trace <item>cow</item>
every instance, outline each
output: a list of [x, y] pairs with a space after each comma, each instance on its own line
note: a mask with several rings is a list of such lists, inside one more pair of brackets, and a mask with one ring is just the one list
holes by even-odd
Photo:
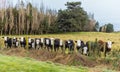
[[53, 50], [54, 42], [54, 38], [50, 38], [50, 42], [49, 47], [51, 50], [52, 52]]
[[101, 52], [104, 52], [105, 50], [105, 57], [107, 53], [111, 51], [112, 47], [112, 43], [113, 44], [115, 43], [110, 41], [105, 42], [101, 40], [98, 41], [98, 42], [100, 49]]
[[70, 39], [69, 40], [65, 40], [65, 51], [68, 47], [69, 51], [73, 51], [74, 49], [74, 41]]
[[84, 42], [81, 40], [77, 40], [76, 42], [75, 40], [76, 46], [77, 51], [78, 51], [82, 52], [83, 50], [84, 45], [85, 46]]
[[8, 43], [8, 47], [11, 48], [12, 46], [12, 38], [8, 38], [7, 43]]
[[26, 41], [25, 37], [21, 37], [20, 40], [20, 46], [25, 48], [26, 46]]
[[5, 47], [9, 48], [7, 47], [11, 48], [12, 46], [12, 38], [10, 38], [6, 36], [1, 38], [4, 38], [4, 41]]
[[28, 48], [30, 49], [35, 48], [35, 40], [31, 38], [28, 38]]
[[39, 38], [35, 38], [35, 49], [39, 49], [40, 47], [40, 39]]
[[45, 49], [46, 47], [49, 52], [50, 50], [53, 51], [54, 42], [54, 38], [44, 38], [44, 41]]
[[44, 38], [40, 38], [40, 48], [42, 49], [44, 45], [44, 41], [45, 42]]
[[17, 48], [19, 44], [19, 42], [17, 38], [15, 36], [12, 41], [13, 41], [13, 47]]
[[4, 43], [5, 47], [8, 47], [8, 43], [7, 42], [9, 38], [10, 37], [4, 36], [6, 37], [1, 37], [4, 38]]
[[46, 49], [47, 47], [48, 52], [49, 51], [51, 47], [50, 46], [51, 42], [50, 38], [44, 38], [44, 44]]
[[88, 54], [88, 49], [87, 45], [84, 45], [82, 50], [82, 54], [87, 56]]
[[60, 47], [61, 47], [61, 48], [63, 52], [63, 40], [56, 38], [54, 41], [54, 50], [57, 51], [58, 51]]

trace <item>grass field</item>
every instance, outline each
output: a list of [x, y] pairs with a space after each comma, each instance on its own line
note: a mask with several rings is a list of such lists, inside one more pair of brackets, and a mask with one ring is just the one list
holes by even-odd
[[[112, 45], [114, 46], [112, 48], [116, 50], [120, 50], [120, 33], [108, 33], [94, 32], [73, 32], [75, 33], [71, 33], [57, 34], [51, 34], [37, 35], [19, 35], [21, 36], [17, 35], [15, 36], [19, 37], [22, 36], [36, 38], [42, 38], [40, 37], [45, 38], [45, 37], [50, 38], [59, 38], [64, 40], [73, 39], [71, 40], [76, 40], [80, 39], [86, 42], [87, 41], [95, 41], [96, 38], [99, 40], [107, 41], [109, 39], [114, 42], [116, 43]], [[3, 44], [3, 39], [1, 38], [2, 39], [1, 41]], [[11, 36], [10, 34], [9, 36]], [[14, 37], [13, 35], [12, 37]]]
[[[79, 67], [75, 68], [77, 67], [72, 67], [56, 64], [54, 64], [50, 62], [39, 62], [29, 58], [22, 58], [12, 57], [0, 55], [0, 72], [88, 72], [86, 71], [93, 72], [113, 72], [112, 70], [108, 70], [104, 65], [102, 67], [101, 65], [97, 67], [92, 68], [88, 69], [90, 68]], [[84, 41], [84, 42], [91, 41], [95, 41], [96, 37], [99, 40], [107, 41], [109, 39], [114, 42], [115, 42], [112, 47], [112, 50], [115, 52], [117, 52], [113, 50], [118, 50], [116, 51], [120, 52], [120, 33], [109, 33], [93, 32], [75, 32], [73, 33], [56, 34], [52, 34], [36, 35], [9, 35], [9, 37], [22, 37], [20, 36], [35, 38], [59, 38], [64, 40], [73, 39], [71, 40], [76, 40], [80, 39]], [[118, 59], [116, 59], [114, 60], [108, 57], [107, 59], [103, 60], [105, 63], [110, 62], [111, 67], [112, 66], [111, 69], [115, 69], [113, 68], [112, 67], [114, 67], [118, 69], [116, 70], [120, 70], [120, 57], [120, 53], [114, 56]], [[4, 44], [3, 44], [4, 42], [2, 38], [2, 35], [0, 38], [0, 47], [3, 48], [4, 48]], [[7, 53], [10, 52], [9, 50]], [[20, 53], [24, 54], [21, 52], [20, 52]], [[12, 50], [11, 52], [13, 52]], [[4, 52], [3, 53], [4, 55]]]
[[77, 67], [71, 67], [58, 64], [54, 64], [50, 62], [39, 62], [30, 58], [21, 58], [6, 56], [0, 55], [0, 72], [86, 72], [89, 70], [87, 68], [79, 67], [75, 68]]

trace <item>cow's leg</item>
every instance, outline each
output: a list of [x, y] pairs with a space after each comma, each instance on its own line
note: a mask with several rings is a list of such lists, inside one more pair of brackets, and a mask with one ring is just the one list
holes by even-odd
[[40, 49], [43, 49], [43, 44], [40, 44]]
[[56, 53], [56, 46], [54, 46], [54, 50]]
[[8, 44], [6, 43], [5, 42], [5, 47], [8, 48]]
[[72, 47], [70, 45], [69, 47], [69, 51], [71, 52], [72, 51]]
[[58, 47], [60, 46], [57, 46], [57, 50], [58, 52], [60, 48]]
[[62, 52], [63, 52], [63, 47], [62, 46], [58, 46], [60, 47]]
[[51, 50], [52, 52], [53, 50], [53, 45], [50, 46]]
[[49, 46], [48, 45], [46, 46], [48, 51], [49, 51]]
[[38, 45], [38, 51], [40, 49], [40, 45]]
[[40, 48], [40, 43], [38, 46], [38, 51]]
[[78, 45], [77, 47], [77, 52], [80, 52], [81, 54], [81, 49]]
[[37, 50], [39, 50], [39, 45], [37, 43], [35, 46], [36, 51]]
[[72, 46], [72, 50], [74, 53], [74, 46]]
[[29, 43], [29, 49], [31, 49], [32, 45], [33, 44]]

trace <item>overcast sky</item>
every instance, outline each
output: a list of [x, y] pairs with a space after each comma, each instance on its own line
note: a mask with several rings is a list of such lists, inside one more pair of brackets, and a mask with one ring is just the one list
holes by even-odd
[[[107, 23], [111, 23], [114, 24], [114, 29], [117, 30], [115, 31], [120, 30], [120, 0], [29, 0], [27, 1], [32, 1], [36, 4], [35, 5], [41, 4], [41, 2], [43, 2], [45, 6], [49, 7], [49, 8], [58, 10], [60, 9], [64, 9], [66, 8], [64, 4], [69, 1], [71, 2], [72, 1], [80, 1], [82, 2], [82, 6], [86, 12], [87, 10], [88, 14], [90, 11], [90, 13], [94, 13], [95, 17], [95, 19], [101, 24], [99, 25], [103, 25]], [[16, 1], [17, 0], [13, 0], [14, 4]]]

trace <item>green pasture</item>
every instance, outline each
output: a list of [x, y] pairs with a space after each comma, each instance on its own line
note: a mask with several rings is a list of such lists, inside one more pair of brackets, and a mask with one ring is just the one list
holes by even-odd
[[[23, 36], [24, 37], [39, 38], [59, 38], [64, 40], [73, 39], [71, 40], [76, 40], [80, 39], [84, 41], [84, 42], [91, 41], [95, 41], [95, 39], [100, 40], [107, 41], [109, 39], [114, 42], [115, 42], [112, 47], [112, 50], [120, 50], [120, 33], [109, 33], [95, 32], [73, 32], [71, 33], [72, 32], [68, 33], [56, 34], [50, 34], [36, 35], [7, 35], [7, 36], [12, 37], [16, 36], [14, 37], [19, 37]], [[0, 46], [3, 48], [4, 47], [3, 42], [3, 38], [1, 38], [6, 35], [4, 35], [2, 36], [0, 36]]]
[[66, 66], [58, 64], [54, 64], [51, 62], [43, 62], [34, 60], [30, 58], [23, 58], [13, 57], [0, 55], [0, 72], [86, 72], [89, 70], [86, 68], [82, 67]]

